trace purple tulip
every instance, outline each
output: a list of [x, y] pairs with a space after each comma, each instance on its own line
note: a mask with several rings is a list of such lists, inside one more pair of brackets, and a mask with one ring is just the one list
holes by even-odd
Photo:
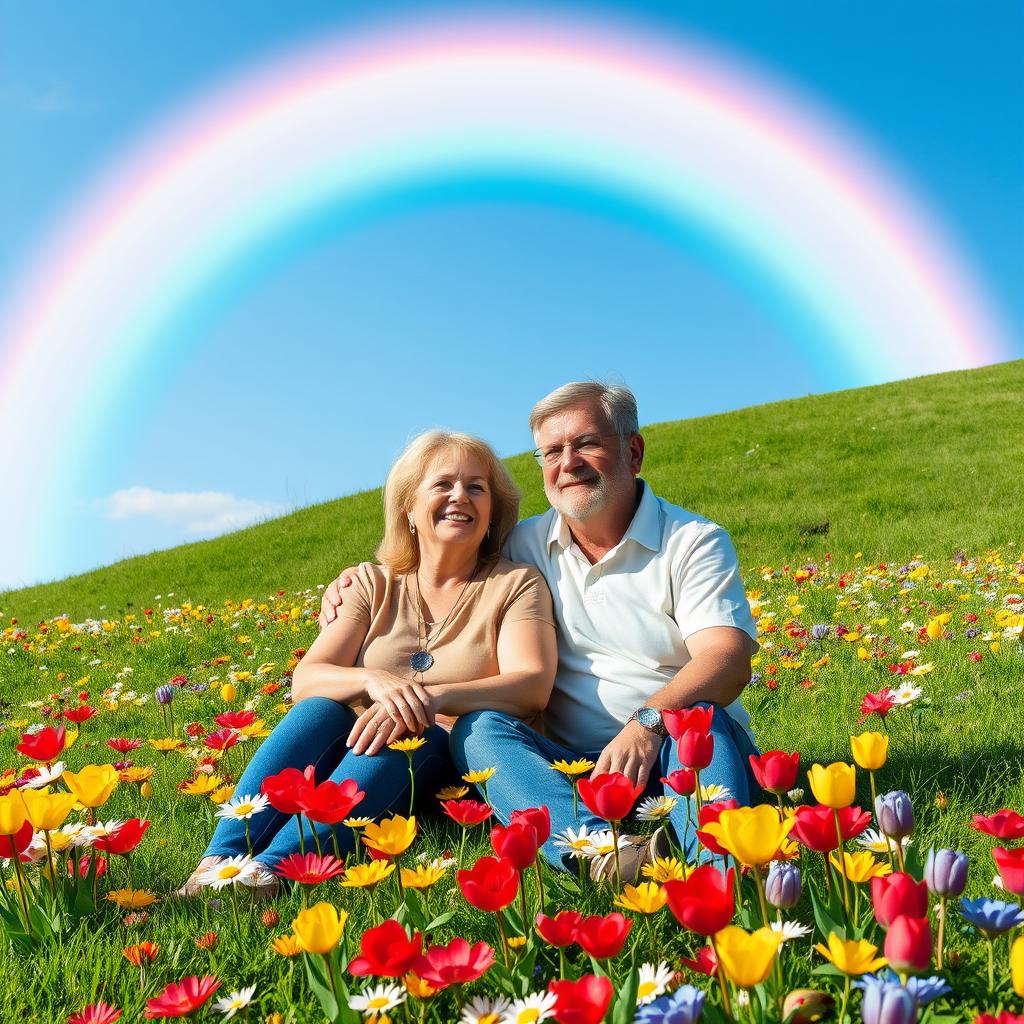
[[767, 901], [770, 905], [778, 909], [790, 909], [798, 903], [801, 897], [801, 873], [799, 867], [789, 862], [783, 861], [772, 861], [765, 883], [765, 893]]
[[877, 823], [882, 833], [892, 839], [900, 839], [912, 833], [915, 824], [913, 807], [909, 795], [901, 790], [878, 795], [875, 802], [875, 811]]
[[175, 693], [175, 687], [167, 684], [156, 687], [155, 693], [155, 697], [158, 703], [162, 705], [170, 705], [174, 699]]
[[811, 629], [811, 635], [814, 640], [821, 640], [829, 634], [831, 627], [827, 624], [814, 624]]
[[943, 898], [960, 896], [965, 889], [968, 872], [968, 857], [964, 853], [947, 849], [936, 850], [932, 847], [927, 856], [924, 872], [924, 878], [930, 892]]
[[916, 1000], [911, 992], [899, 983], [874, 981], [872, 984], [867, 976], [864, 980], [869, 983], [865, 985], [861, 1011], [864, 1024], [914, 1024], [917, 1018]]

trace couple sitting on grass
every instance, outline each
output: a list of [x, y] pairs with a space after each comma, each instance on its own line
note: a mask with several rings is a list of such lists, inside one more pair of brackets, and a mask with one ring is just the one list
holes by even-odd
[[[541, 852], [557, 868], [571, 868], [573, 849], [558, 834], [608, 828], [582, 805], [574, 812], [573, 789], [552, 763], [593, 760], [593, 775], [620, 771], [648, 797], [673, 793], [662, 780], [681, 768], [675, 742], [667, 739], [661, 711], [701, 706], [712, 708], [713, 759], [701, 772], [701, 783], [722, 786], [742, 805], [760, 796], [747, 758], [757, 752], [740, 695], [749, 678], [756, 631], [730, 539], [718, 525], [658, 498], [639, 476], [644, 454], [635, 400], [628, 388], [587, 382], [567, 384], [537, 403], [529, 420], [551, 510], [517, 525], [519, 492], [487, 443], [463, 434], [429, 432], [415, 439], [392, 468], [384, 488], [385, 532], [375, 562], [347, 570], [324, 591], [320, 634], [293, 673], [292, 709], [260, 746], [237, 785], [238, 794], [258, 794], [263, 779], [287, 769], [314, 765], [316, 781], [353, 779], [366, 794], [358, 813], [373, 818], [408, 811], [410, 779], [406, 755], [387, 746], [405, 737], [421, 736], [426, 742], [412, 754], [417, 793], [428, 799], [458, 775], [497, 766], [486, 792], [496, 818], [507, 825], [514, 810], [545, 805], [553, 828]], [[251, 849], [266, 873], [300, 847], [296, 818], [268, 808], [251, 821]], [[244, 821], [223, 818], [184, 893], [196, 892], [202, 872], [248, 850]], [[622, 882], [634, 882], [644, 864], [668, 852], [662, 829], [647, 837], [624, 835], [620, 859]], [[698, 847], [685, 801], [678, 800], [669, 817], [689, 861]], [[316, 824], [322, 848], [352, 850], [351, 829]], [[592, 861], [593, 878], [611, 875], [611, 857]]]

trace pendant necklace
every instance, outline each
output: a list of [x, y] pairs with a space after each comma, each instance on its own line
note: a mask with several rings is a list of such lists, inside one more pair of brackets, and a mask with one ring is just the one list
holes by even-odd
[[410, 665], [414, 673], [422, 674], [431, 668], [434, 663], [434, 657], [429, 651], [430, 643], [435, 643], [461, 603], [469, 584], [476, 575], [476, 570], [468, 577], [451, 609], [432, 636], [428, 634], [421, 608], [421, 594], [417, 568], [415, 575], [416, 582], [417, 642], [421, 646], [409, 656]]

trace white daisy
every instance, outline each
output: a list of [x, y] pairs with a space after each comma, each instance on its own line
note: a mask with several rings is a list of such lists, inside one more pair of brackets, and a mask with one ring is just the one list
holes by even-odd
[[260, 866], [254, 863], [248, 855], [239, 855], [224, 860], [205, 870], [197, 879], [202, 885], [218, 890], [228, 885], [247, 881], [248, 877]]
[[251, 1003], [255, 992], [255, 986], [253, 985], [231, 993], [217, 1000], [213, 1005], [213, 1009], [224, 1014], [226, 1020], [230, 1018], [239, 1010], [243, 1009]]
[[920, 651], [916, 650], [909, 650], [911, 651], [906, 651], [900, 656], [900, 660], [906, 660], [915, 659], [920, 656]]
[[577, 831], [570, 827], [561, 833], [556, 833], [553, 840], [555, 847], [571, 851], [571, 855], [578, 858], [588, 856], [584, 851], [590, 846], [592, 834], [588, 829], [584, 823]]
[[459, 1024], [499, 1024], [511, 1004], [509, 1000], [502, 996], [491, 998], [483, 996], [477, 996], [462, 1008]]
[[268, 797], [262, 794], [257, 795], [246, 795], [234, 797], [220, 804], [216, 813], [217, 818], [238, 819], [249, 819], [255, 814], [264, 810], [268, 804]]
[[797, 804], [801, 802], [805, 796], [805, 792], [803, 788], [796, 787], [787, 792], [787, 796], [793, 804]]
[[891, 698], [896, 705], [908, 705], [920, 697], [923, 691], [921, 687], [917, 687], [905, 685], [892, 692]]
[[534, 992], [514, 1001], [501, 1020], [501, 1024], [535, 1024], [553, 1017], [553, 1010], [557, 1000], [554, 994], [550, 992]]
[[21, 789], [39, 789], [52, 784], [60, 778], [65, 769], [65, 762], [59, 761], [51, 766], [39, 765], [39, 774], [19, 787]]
[[785, 942], [805, 937], [811, 932], [811, 929], [797, 921], [779, 921], [777, 920], [770, 923], [771, 930], [778, 934], [781, 942]]
[[[887, 844], [886, 838], [880, 831], [873, 829], [868, 829], [857, 837], [857, 844], [872, 852], [884, 854], [895, 847], [896, 839], [889, 839]], [[904, 851], [911, 843], [911, 839], [908, 835], [899, 840]]]
[[349, 1000], [349, 1007], [363, 1012], [366, 1016], [377, 1015], [397, 1007], [406, 1000], [407, 994], [400, 986], [393, 984], [381, 984], [366, 988], [361, 993], [351, 996]]
[[701, 785], [701, 797], [702, 803], [714, 803], [724, 801], [730, 799], [732, 795], [731, 791], [728, 787], [717, 784]]
[[1000, 890], [1005, 890], [1005, 886], [1000, 875], [996, 874], [993, 879], [992, 886]]
[[637, 1005], [643, 1005], [652, 1002], [666, 991], [673, 977], [673, 971], [666, 963], [662, 962], [656, 966], [645, 962], [640, 968], [637, 995]]
[[636, 816], [638, 820], [645, 821], [661, 820], [667, 817], [678, 803], [677, 799], [666, 795], [652, 796], [644, 799], [636, 809]]
[[91, 846], [96, 840], [114, 835], [123, 827], [124, 821], [112, 819], [105, 822], [97, 822], [92, 825], [84, 825], [74, 835], [72, 839], [72, 845], [78, 847]]

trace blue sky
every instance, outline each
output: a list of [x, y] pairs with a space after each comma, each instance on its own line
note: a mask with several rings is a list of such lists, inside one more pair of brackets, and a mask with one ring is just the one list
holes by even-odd
[[[853, 369], [795, 346], [792, 327], [751, 280], [738, 276], [698, 234], [669, 237], [613, 205], [582, 195], [492, 181], [487, 187], [452, 188], [325, 231], [159, 357], [119, 400], [100, 410], [102, 429], [82, 463], [47, 556], [10, 568], [0, 587], [61, 576], [379, 483], [392, 457], [413, 432], [439, 423], [480, 433], [506, 454], [530, 447], [525, 418], [532, 402], [566, 379], [594, 376], [623, 378], [635, 389], [644, 422], [693, 416], [865, 382]], [[959, 3], [715, 3], [547, 5], [542, 9], [624, 17], [669, 38], [705, 39], [811, 97], [838, 124], [868, 145], [936, 217], [1014, 334], [1012, 355], [1022, 356], [1024, 233], [1024, 87], [1017, 72], [1024, 8], [1008, 1], [969, 9]], [[448, 15], [458, 6], [387, 3], [229, 3], [0, 5], [0, 124], [8, 157], [0, 167], [0, 304], [9, 299], [18, 269], [86, 188], [148, 129], [232, 75], [323, 33], [372, 25], [410, 13]]]

